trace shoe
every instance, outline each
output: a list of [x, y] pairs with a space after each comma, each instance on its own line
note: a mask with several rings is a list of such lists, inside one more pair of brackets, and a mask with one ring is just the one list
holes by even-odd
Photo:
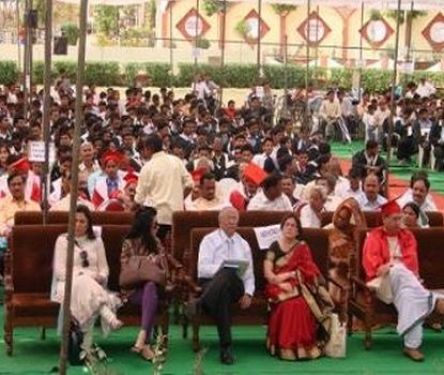
[[226, 347], [228, 348], [221, 349], [220, 356], [220, 360], [222, 364], [228, 365], [232, 365], [234, 362], [234, 357], [231, 350], [231, 347]]
[[405, 355], [411, 359], [416, 362], [420, 362], [424, 361], [424, 356], [422, 352], [418, 349], [414, 349], [405, 347], [403, 351]]
[[150, 347], [147, 345], [146, 345], [142, 347], [133, 346], [131, 349], [131, 351], [141, 356], [142, 358], [143, 359], [147, 361], [152, 361], [154, 357], [154, 354]]

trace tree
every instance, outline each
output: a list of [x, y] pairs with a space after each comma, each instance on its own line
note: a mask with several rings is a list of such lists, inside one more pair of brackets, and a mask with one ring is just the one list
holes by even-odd
[[113, 6], [103, 5], [99, 5], [95, 7], [95, 23], [97, 31], [102, 34], [106, 36], [110, 36], [118, 33], [119, 29], [119, 7]]
[[222, 0], [204, 0], [203, 3], [203, 8], [206, 15], [210, 17], [214, 14], [217, 13], [223, 12], [225, 8], [224, 7], [224, 1]]
[[280, 21], [280, 52], [281, 56], [283, 56], [285, 52], [285, 40], [287, 31], [286, 30], [287, 28], [286, 23], [287, 17], [290, 13], [291, 12], [296, 10], [298, 6], [286, 4], [273, 4], [271, 5], [275, 13], [279, 15]]

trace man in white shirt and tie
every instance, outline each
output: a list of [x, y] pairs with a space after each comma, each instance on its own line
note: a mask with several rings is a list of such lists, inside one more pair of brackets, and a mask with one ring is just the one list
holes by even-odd
[[[231, 335], [231, 320], [230, 305], [237, 302], [243, 310], [250, 307], [255, 289], [255, 282], [251, 250], [249, 245], [236, 231], [240, 215], [236, 209], [229, 207], [219, 211], [219, 228], [204, 237], [200, 245], [198, 261], [198, 273], [199, 283], [203, 288], [203, 293], [198, 303], [200, 309], [215, 319], [218, 331], [220, 346], [220, 359], [223, 364], [232, 364], [234, 360], [231, 349], [232, 340]], [[247, 265], [244, 267], [235, 268], [235, 263]], [[233, 267], [229, 267], [228, 261], [231, 261]]]

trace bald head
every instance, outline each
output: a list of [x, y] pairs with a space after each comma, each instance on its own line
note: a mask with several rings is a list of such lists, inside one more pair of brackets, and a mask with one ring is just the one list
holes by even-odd
[[220, 212], [218, 218], [220, 230], [221, 228], [229, 238], [230, 237], [233, 236], [237, 228], [239, 220], [239, 214], [237, 210], [235, 208], [231, 207], [226, 207], [228, 208], [223, 208]]

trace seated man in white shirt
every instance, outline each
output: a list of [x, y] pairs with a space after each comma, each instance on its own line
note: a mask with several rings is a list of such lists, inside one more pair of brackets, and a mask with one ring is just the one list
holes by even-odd
[[[233, 364], [234, 360], [231, 349], [232, 340], [231, 335], [231, 322], [230, 305], [238, 302], [243, 310], [250, 307], [255, 289], [255, 281], [253, 269], [253, 263], [250, 246], [236, 231], [239, 219], [239, 214], [237, 210], [231, 207], [222, 209], [219, 215], [219, 228], [204, 237], [200, 245], [198, 261], [198, 273], [199, 283], [203, 288], [203, 294], [197, 303], [200, 308], [215, 319], [218, 331], [220, 346], [220, 361], [225, 364]], [[238, 269], [226, 266], [227, 261], [246, 263], [243, 274], [240, 266]]]
[[388, 200], [379, 194], [380, 188], [380, 182], [378, 176], [374, 174], [370, 174], [365, 178], [363, 187], [364, 193], [359, 199], [358, 202], [362, 211], [379, 211], [382, 205], [386, 203]]
[[300, 210], [299, 216], [302, 228], [322, 228], [321, 220], [321, 216], [323, 211], [325, 211], [324, 205], [325, 205], [327, 198], [327, 192], [325, 188], [321, 186], [313, 186], [310, 190], [308, 196], [308, 204], [304, 205]]
[[274, 211], [292, 211], [292, 205], [289, 199], [282, 191], [282, 177], [277, 174], [272, 174], [265, 178], [262, 184], [262, 190], [257, 193], [250, 201], [247, 208], [248, 211], [256, 210], [257, 211], [261, 210]]
[[397, 201], [400, 207], [404, 207], [407, 203], [412, 202], [416, 204], [419, 207], [421, 214], [418, 220], [420, 226], [428, 226], [428, 218], [425, 212], [438, 211], [438, 209], [432, 197], [429, 193], [430, 187], [430, 182], [427, 173], [422, 171], [419, 171], [412, 176], [410, 182], [410, 187]]
[[199, 211], [218, 210], [231, 205], [228, 201], [221, 196], [223, 195], [217, 192], [215, 175], [209, 172], [203, 174], [200, 178], [199, 185], [199, 197], [193, 201], [189, 202], [186, 206], [186, 210], [193, 211]]

